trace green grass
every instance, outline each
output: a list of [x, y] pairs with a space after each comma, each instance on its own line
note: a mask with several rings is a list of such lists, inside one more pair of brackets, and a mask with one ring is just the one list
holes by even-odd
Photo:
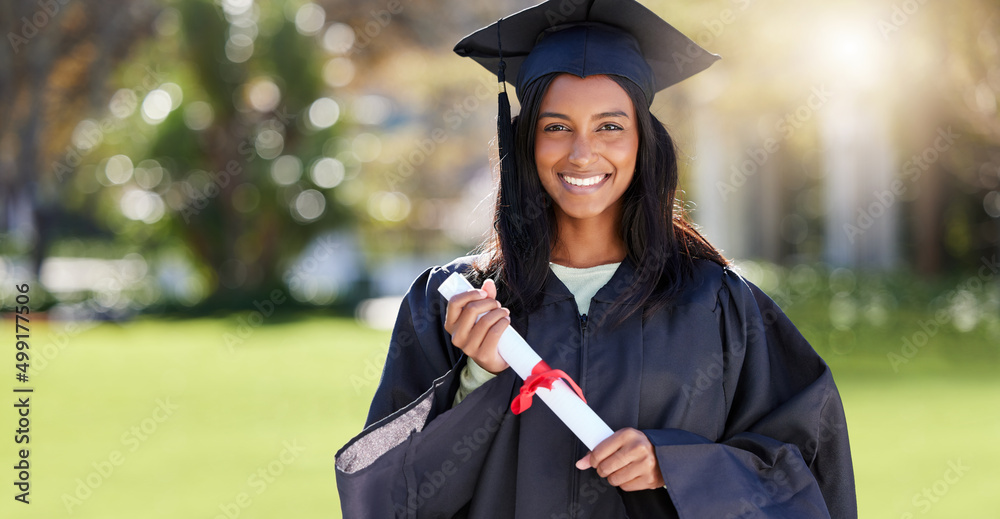
[[[1000, 505], [1000, 496], [995, 491], [1000, 481], [1000, 448], [995, 444], [1000, 435], [1000, 381], [995, 375], [973, 373], [949, 376], [919, 374], [877, 379], [848, 373], [837, 377], [846, 408], [851, 439], [861, 517], [901, 518], [908, 512], [914, 517], [964, 518], [995, 517]], [[951, 463], [968, 467], [968, 471], [956, 480], [957, 473], [947, 474], [953, 484], [939, 483], [946, 475]], [[921, 495], [925, 488], [930, 489], [933, 502]]]
[[[340, 517], [332, 457], [361, 427], [386, 352], [388, 333], [363, 329], [347, 319], [313, 317], [280, 323], [275, 317], [229, 348], [226, 341], [239, 338], [237, 315], [226, 319], [150, 320], [121, 325], [105, 324], [67, 337], [61, 350], [56, 343], [63, 325], [32, 322], [33, 353], [44, 355], [46, 366], [32, 377], [31, 438], [31, 505], [13, 502], [13, 487], [6, 482], [0, 518], [211, 518]], [[839, 334], [812, 327], [809, 332], [834, 369], [847, 408], [862, 517], [977, 517], [995, 516], [1000, 507], [998, 467], [1000, 463], [1000, 383], [995, 362], [959, 362], [935, 350], [957, 341], [987, 341], [978, 335], [945, 330], [907, 364], [894, 371], [883, 354], [899, 344], [873, 344], [869, 337], [897, 339], [906, 331], [854, 332], [856, 344], [849, 351], [816, 337]], [[947, 488], [926, 513], [912, 499], [944, 477], [950, 463], [960, 461], [970, 470]], [[16, 449], [11, 434], [16, 424], [9, 403], [0, 414], [5, 440], [0, 448], [4, 481], [10, 481]], [[73, 496], [80, 480], [97, 480], [95, 464], [105, 469], [116, 450], [123, 461], [68, 513], [63, 496]], [[154, 413], [158, 399], [176, 406], [169, 416]], [[150, 434], [140, 441], [129, 430], [145, 425]], [[285, 443], [296, 443], [303, 451], [282, 456]], [[271, 467], [270, 482], [254, 475]], [[814, 311], [802, 304], [796, 321]], [[242, 506], [237, 505], [240, 492], [247, 494]], [[990, 342], [977, 347], [992, 352]]]
[[[157, 517], [184, 518], [225, 516], [221, 507], [231, 507], [240, 492], [245, 492], [252, 501], [238, 516], [248, 518], [340, 516], [332, 459], [337, 449], [360, 430], [387, 343], [387, 334], [363, 329], [344, 319], [316, 319], [258, 327], [230, 351], [225, 342], [227, 333], [237, 338], [237, 319], [138, 322], [121, 326], [108, 323], [71, 337], [63, 348], [32, 381], [37, 391], [32, 395], [32, 505], [14, 505], [8, 483], [0, 517], [69, 517], [63, 495], [73, 495], [77, 485], [117, 450], [125, 459], [80, 505], [72, 507], [72, 518]], [[159, 398], [178, 407], [161, 424], [151, 420]], [[41, 349], [60, 324], [47, 328], [36, 325], [33, 332], [35, 349]], [[133, 436], [122, 438], [133, 426], [142, 427], [144, 419], [151, 434], [137, 444]], [[304, 450], [295, 457], [281, 456], [284, 442], [297, 442]], [[3, 449], [3, 467], [12, 467], [15, 448], [10, 438]], [[271, 481], [247, 479], [273, 462]], [[14, 423], [10, 407], [4, 405], [3, 430], [12, 432]]]

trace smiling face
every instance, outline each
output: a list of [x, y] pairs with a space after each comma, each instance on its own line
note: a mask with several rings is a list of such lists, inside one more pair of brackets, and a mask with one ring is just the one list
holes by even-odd
[[607, 218], [616, 221], [621, 215], [622, 197], [634, 175], [639, 145], [639, 130], [633, 105], [627, 93], [615, 82], [606, 76], [589, 76], [584, 78], [564, 73], [553, 80], [541, 101], [535, 134], [535, 163], [541, 183], [554, 202], [557, 220]]

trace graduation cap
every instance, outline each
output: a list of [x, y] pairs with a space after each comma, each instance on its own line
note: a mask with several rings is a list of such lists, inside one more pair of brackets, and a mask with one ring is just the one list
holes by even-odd
[[553, 72], [571, 73], [581, 77], [603, 74], [619, 75], [628, 78], [642, 88], [650, 103], [655, 93], [706, 69], [720, 57], [705, 50], [647, 8], [633, 0], [550, 0], [504, 18], [463, 38], [453, 49], [458, 55], [471, 58], [495, 74], [515, 78], [514, 84], [520, 99], [523, 88], [540, 77]]
[[509, 101], [506, 94], [505, 81], [508, 76], [515, 78], [514, 84], [519, 101], [527, 85], [547, 74], [561, 72], [584, 77], [595, 75], [615, 75], [627, 78], [640, 87], [646, 95], [647, 103], [651, 103], [655, 93], [706, 69], [720, 57], [705, 50], [654, 13], [634, 0], [549, 0], [504, 18], [463, 38], [453, 49], [458, 55], [471, 58], [497, 75], [502, 87], [499, 98], [498, 139], [501, 162], [501, 175], [513, 173], [513, 166], [503, 158], [513, 148]]

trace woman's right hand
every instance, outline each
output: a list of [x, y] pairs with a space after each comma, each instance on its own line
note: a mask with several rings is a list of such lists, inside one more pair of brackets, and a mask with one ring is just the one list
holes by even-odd
[[[460, 349], [480, 366], [495, 375], [509, 366], [498, 353], [497, 347], [500, 336], [510, 323], [509, 310], [503, 308], [496, 299], [496, 288], [493, 280], [487, 279], [484, 283], [482, 289], [468, 291], [453, 297], [449, 300], [446, 313], [445, 329], [451, 334], [453, 344]], [[477, 322], [475, 317], [484, 313], [483, 317]]]

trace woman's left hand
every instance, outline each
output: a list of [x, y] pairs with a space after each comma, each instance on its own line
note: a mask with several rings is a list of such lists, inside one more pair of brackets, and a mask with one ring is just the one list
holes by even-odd
[[664, 481], [660, 471], [654, 447], [644, 433], [632, 428], [625, 428], [618, 431], [603, 441], [593, 450], [576, 463], [576, 467], [581, 470], [594, 467], [599, 475], [607, 479], [608, 483], [625, 491], [634, 491], [664, 487]]

